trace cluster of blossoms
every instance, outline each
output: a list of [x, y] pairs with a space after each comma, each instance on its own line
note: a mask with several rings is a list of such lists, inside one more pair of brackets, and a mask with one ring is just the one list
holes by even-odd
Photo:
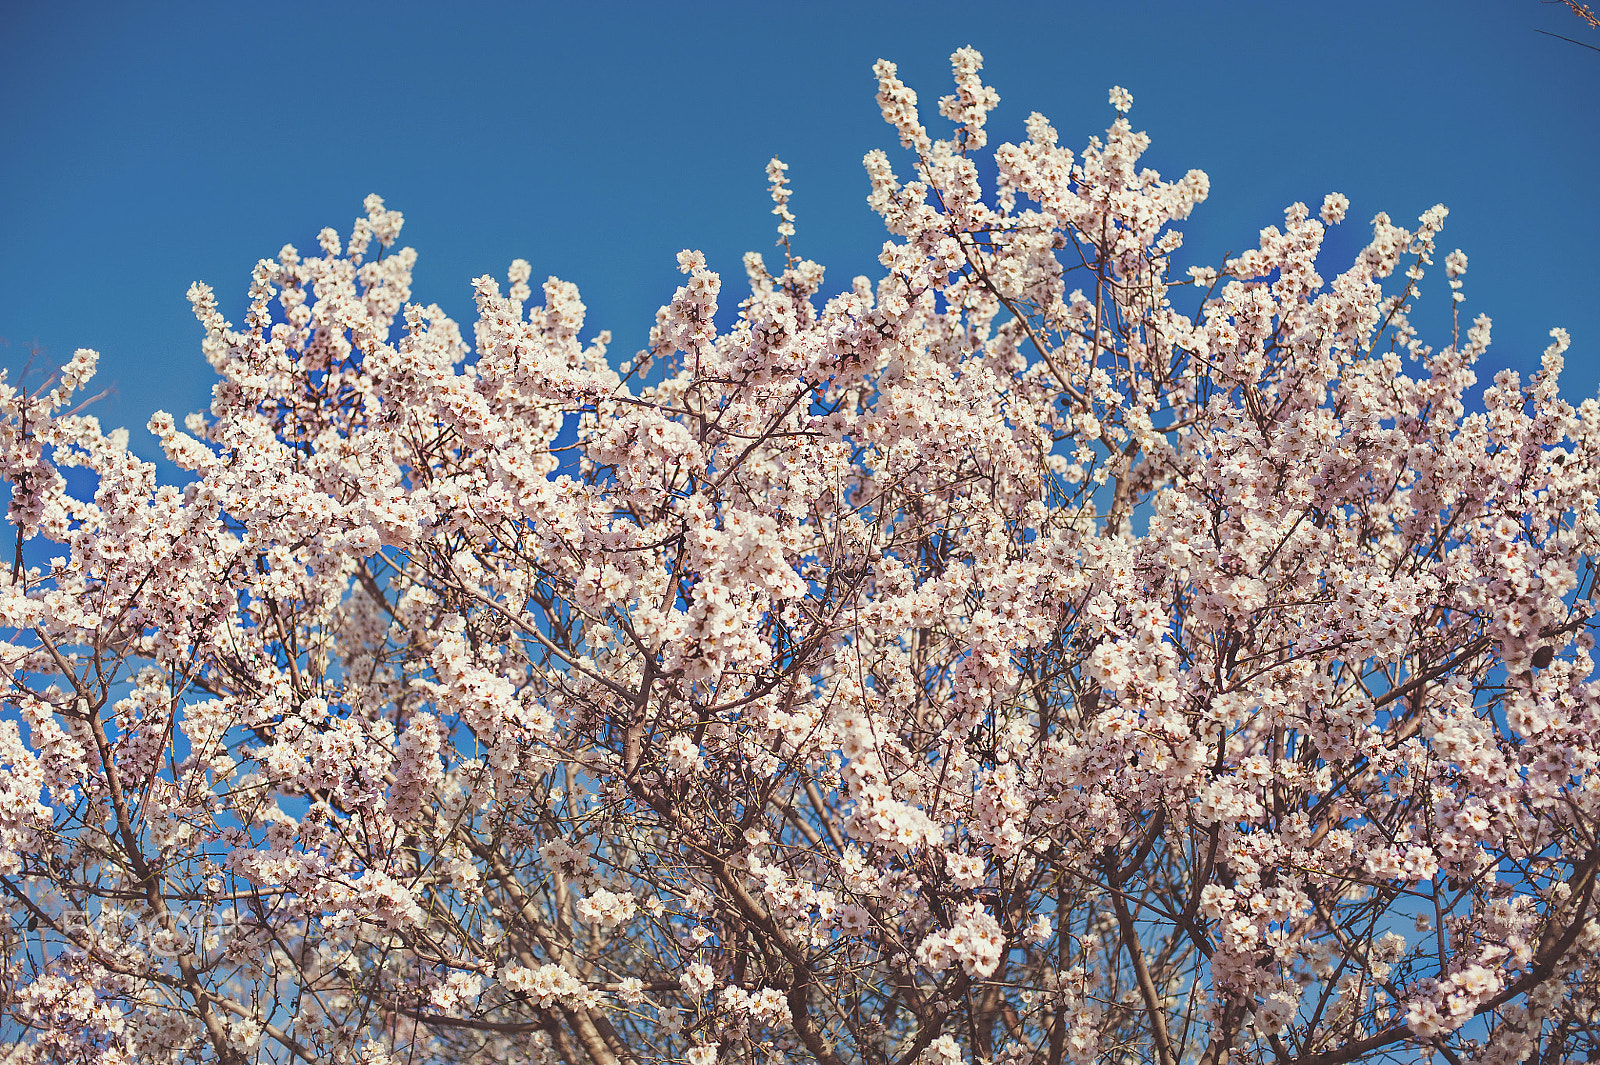
[[[0, 1057], [7, 1061], [725, 1063], [1085, 1065], [1096, 1060], [1327, 1065], [1415, 1052], [1486, 1065], [1600, 1054], [1600, 695], [1592, 655], [1600, 519], [1600, 402], [1566, 403], [1557, 388], [1568, 338], [1559, 329], [1530, 381], [1506, 371], [1472, 395], [1491, 330], [1483, 316], [1430, 345], [1411, 321], [1446, 213], [1434, 208], [1410, 230], [1379, 214], [1354, 261], [1325, 279], [1321, 244], [1350, 208], [1343, 195], [1289, 207], [1250, 249], [1214, 267], [1175, 268], [1180, 223], [1208, 194], [1205, 174], [1162, 179], [1115, 88], [1111, 128], [1074, 154], [1041, 115], [979, 167], [997, 97], [963, 48], [936, 140], [892, 63], [878, 64], [879, 101], [910, 162], [868, 154], [869, 201], [888, 227], [881, 272], [824, 297], [822, 267], [798, 257], [785, 166], [768, 167], [784, 263], [745, 256], [748, 289], [727, 329], [721, 278], [693, 251], [642, 352], [614, 366], [572, 286], [552, 278], [535, 294], [527, 261], [476, 282], [472, 333], [413, 296], [400, 216], [373, 196], [348, 241], [325, 229], [312, 256], [287, 246], [254, 269], [240, 329], [203, 285], [190, 292], [218, 380], [208, 412], [148, 424], [188, 483], [172, 487], [77, 404], [96, 360], [82, 351], [42, 386], [0, 381], [0, 467], [19, 548], [0, 578], [5, 710], [0, 725]], [[1443, 259], [1454, 314], [1467, 259]]]
[[513, 995], [526, 995], [545, 1008], [564, 999], [587, 1004], [596, 1004], [601, 997], [560, 964], [544, 963], [532, 969], [516, 964], [503, 968], [498, 975], [498, 984]]
[[916, 950], [917, 961], [931, 973], [940, 973], [957, 961], [969, 977], [981, 978], [990, 976], [998, 966], [1007, 944], [999, 923], [977, 903], [966, 905], [947, 931], [936, 931], [925, 938]]

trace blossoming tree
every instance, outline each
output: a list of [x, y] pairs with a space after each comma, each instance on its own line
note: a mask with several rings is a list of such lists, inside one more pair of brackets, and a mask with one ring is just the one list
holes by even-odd
[[[1170, 182], [1137, 163], [1148, 142], [1122, 115], [1075, 157], [1041, 115], [995, 153], [987, 189], [975, 161], [996, 96], [965, 49], [939, 110], [955, 132], [933, 140], [891, 63], [878, 64], [879, 102], [912, 159], [902, 177], [880, 151], [866, 157], [873, 206], [889, 228], [880, 277], [822, 301], [822, 268], [795, 256], [783, 164], [769, 168], [784, 261], [746, 256], [749, 294], [720, 329], [721, 281], [694, 252], [644, 351], [613, 369], [573, 287], [551, 278], [533, 307], [527, 262], [478, 281], [473, 343], [435, 306], [409, 303], [413, 252], [393, 249], [401, 219], [374, 196], [347, 242], [325, 229], [316, 257], [286, 247], [254, 270], [242, 329], [225, 321], [209, 288], [190, 291], [218, 381], [209, 413], [149, 423], [190, 483], [170, 487], [75, 403], [96, 359], [81, 351], [42, 388], [0, 390], [0, 459], [17, 549], [0, 582], [6, 710], [0, 717], [0, 892], [8, 922], [0, 994], [8, 1061], [763, 1063], [838, 1065], [1145, 1062], [1556, 1061], [1600, 1049], [1595, 882], [1600, 863], [1600, 696], [1590, 655], [1600, 492], [1600, 402], [1574, 409], [1558, 396], [1562, 332], [1529, 383], [1503, 371], [1467, 413], [1489, 320], [1430, 346], [1407, 320], [1446, 212], [1434, 208], [1410, 231], [1378, 215], [1368, 245], [1330, 282], [1318, 274], [1319, 245], [1348, 203], [1294, 204], [1239, 257], [1174, 278], [1175, 228], [1208, 191], [1199, 171]], [[1443, 265], [1457, 304], [1464, 256]]]

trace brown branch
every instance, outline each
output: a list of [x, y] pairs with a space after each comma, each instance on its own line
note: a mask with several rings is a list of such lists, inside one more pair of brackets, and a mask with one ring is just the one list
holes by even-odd
[[1138, 937], [1138, 932], [1127, 907], [1116, 856], [1113, 852], [1107, 855], [1104, 865], [1110, 896], [1126, 950], [1133, 967], [1139, 989], [1150, 1023], [1160, 1065], [1177, 1065], [1167, 1028], [1161, 998], [1148, 969]]

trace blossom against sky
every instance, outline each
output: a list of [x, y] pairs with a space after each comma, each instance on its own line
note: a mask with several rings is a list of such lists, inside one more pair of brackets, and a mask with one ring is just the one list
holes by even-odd
[[[875, 271], [882, 226], [867, 208], [863, 153], [895, 145], [873, 99], [872, 61], [888, 57], [929, 104], [949, 90], [949, 53], [973, 44], [1002, 100], [989, 125], [994, 143], [1021, 139], [1028, 112], [1044, 112], [1074, 149], [1110, 123], [1107, 88], [1124, 85], [1135, 100], [1130, 120], [1154, 140], [1146, 162], [1173, 177], [1197, 167], [1211, 175], [1211, 196], [1184, 227], [1191, 262], [1246, 248], [1296, 200], [1316, 206], [1330, 190], [1349, 196], [1351, 221], [1328, 246], [1334, 263], [1364, 243], [1365, 224], [1380, 210], [1406, 225], [1438, 201], [1451, 208], [1440, 245], [1467, 252], [1466, 311], [1495, 319], [1489, 365], [1534, 369], [1553, 325], [1573, 333], [1564, 392], [1579, 400], [1600, 381], [1600, 263], [1590, 247], [1600, 233], [1594, 103], [1600, 96], [1600, 54], [1537, 31], [1600, 39], [1561, 5], [1535, 2], [1139, 3], [480, 4], [464, 11], [413, 2], [312, 4], [293, 0], [275, 5], [59, 3], [10, 6], [0, 44], [0, 137], [9, 164], [0, 173], [0, 360], [17, 367], [36, 343], [55, 364], [83, 345], [102, 352], [100, 380], [118, 389], [97, 407], [106, 422], [134, 426], [134, 450], [154, 455], [156, 441], [138, 430], [158, 406], [180, 415], [206, 405], [212, 379], [184, 293], [195, 279], [215, 285], [225, 315], [242, 316], [249, 267], [290, 239], [307, 248], [324, 224], [346, 229], [370, 191], [406, 214], [405, 242], [421, 249], [415, 297], [471, 319], [470, 276], [502, 273], [514, 257], [580, 285], [591, 330], [612, 329], [617, 359], [632, 353], [677, 282], [676, 252], [701, 248], [711, 268], [740, 278], [740, 254], [774, 239], [764, 167], [774, 155], [789, 163], [799, 253], [828, 267], [827, 294]], [[1446, 343], [1449, 295], [1437, 273], [1413, 316], [1428, 340]]]

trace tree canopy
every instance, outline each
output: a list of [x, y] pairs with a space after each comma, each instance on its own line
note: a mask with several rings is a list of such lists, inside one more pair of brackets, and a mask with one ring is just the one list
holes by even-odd
[[[1600, 862], [1600, 696], [1591, 655], [1600, 491], [1600, 402], [1561, 399], [1562, 330], [1528, 382], [1505, 370], [1474, 394], [1491, 327], [1482, 316], [1429, 343], [1410, 322], [1447, 212], [1434, 207], [1410, 229], [1378, 214], [1367, 246], [1325, 279], [1318, 252], [1348, 202], [1294, 203], [1239, 256], [1179, 274], [1171, 260], [1209, 181], [1144, 169], [1128, 91], [1113, 88], [1111, 128], [1074, 154], [1036, 113], [1022, 141], [985, 152], [995, 95], [964, 48], [938, 110], [954, 131], [935, 140], [892, 63], [878, 63], [879, 102], [906, 155], [868, 154], [871, 203], [887, 227], [880, 274], [824, 299], [823, 268], [798, 256], [785, 167], [768, 167], [782, 253], [745, 257], [748, 291], [724, 328], [722, 279], [693, 251], [642, 352], [614, 365], [572, 285], [550, 278], [535, 303], [528, 262], [479, 280], [472, 340], [436, 306], [413, 302], [400, 216], [374, 195], [348, 238], [324, 229], [314, 256], [288, 246], [253, 270], [242, 328], [202, 284], [190, 293], [218, 379], [209, 412], [149, 422], [188, 483], [169, 486], [78, 403], [96, 356], [81, 350], [41, 388], [0, 387], [0, 463], [17, 550], [0, 583], [5, 713], [0, 719], [0, 891], [8, 921], [0, 1001], [10, 1061], [916, 1064], [1150, 1062], [1558, 1061], [1600, 1051], [1594, 882]], [[1460, 307], [1466, 256], [1443, 256], [1444, 291]]]

